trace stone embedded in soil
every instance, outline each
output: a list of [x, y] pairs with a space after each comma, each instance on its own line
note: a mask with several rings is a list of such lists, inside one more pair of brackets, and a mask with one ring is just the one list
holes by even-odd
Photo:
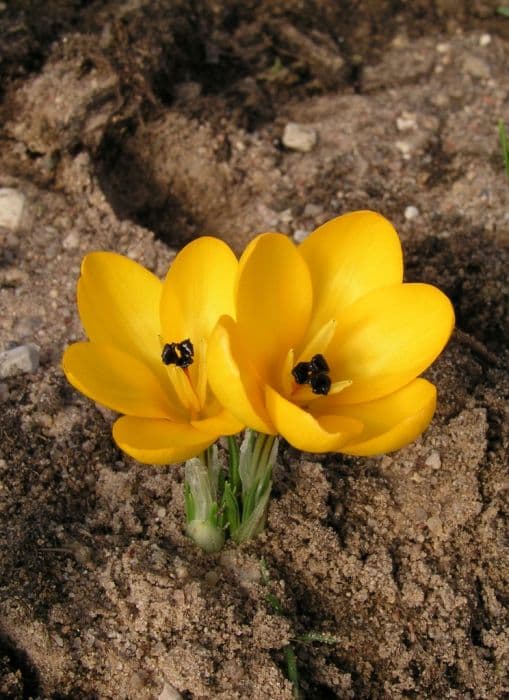
[[316, 144], [317, 140], [317, 132], [312, 128], [301, 124], [290, 122], [285, 126], [282, 138], [283, 145], [292, 150], [303, 152], [310, 152]]
[[65, 250], [73, 250], [79, 247], [79, 233], [75, 230], [71, 230], [63, 240], [62, 245]]
[[27, 344], [15, 347], [0, 353], [0, 378], [3, 379], [22, 373], [31, 373], [36, 371], [39, 367], [40, 351], [39, 347], [31, 342]]
[[414, 219], [418, 217], [420, 212], [419, 212], [418, 208], [412, 205], [410, 205], [405, 208], [404, 213], [405, 219], [410, 220]]
[[13, 231], [17, 230], [21, 221], [25, 205], [25, 197], [22, 193], [15, 189], [6, 187], [7, 188], [0, 188], [0, 226], [9, 229]]
[[486, 79], [490, 78], [491, 73], [489, 67], [486, 62], [479, 58], [473, 55], [466, 55], [463, 62], [463, 67], [464, 71], [473, 77], [479, 79]]
[[308, 237], [310, 232], [303, 229], [298, 229], [294, 231], [293, 236], [294, 241], [298, 243], [301, 243]]

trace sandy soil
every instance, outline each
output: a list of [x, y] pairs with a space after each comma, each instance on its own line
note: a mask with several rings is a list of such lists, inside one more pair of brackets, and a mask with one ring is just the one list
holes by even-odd
[[[507, 469], [509, 187], [497, 138], [497, 120], [509, 121], [509, 20], [495, 14], [496, 1], [359, 2], [242, 2], [135, 0], [100, 2], [0, 2], [0, 195], [20, 207], [0, 214], [0, 351], [33, 342], [41, 349], [38, 369], [0, 379], [0, 698], [290, 700], [295, 692], [286, 676], [285, 649], [290, 642], [296, 652], [302, 698], [503, 698], [509, 696], [509, 477]], [[118, 451], [110, 438], [112, 416], [69, 388], [58, 365], [64, 345], [82, 337], [74, 298], [81, 257], [89, 250], [108, 249], [127, 254], [162, 276], [181, 244], [202, 233], [221, 236], [239, 250], [257, 232], [274, 228], [299, 238], [330, 217], [359, 207], [378, 210], [395, 222], [404, 244], [408, 279], [437, 283], [455, 302], [458, 329], [444, 354], [428, 373], [439, 389], [439, 407], [432, 426], [419, 441], [395, 454], [374, 459], [303, 455], [282, 444], [267, 530], [256, 541], [209, 556], [198, 551], [183, 535], [182, 467], [141, 467]], [[304, 152], [283, 145], [284, 128], [290, 121], [306, 126], [316, 135], [316, 144]], [[334, 643], [299, 642], [300, 635], [315, 632], [334, 637]], [[280, 599], [284, 615], [275, 614], [269, 595]], [[262, 558], [270, 579], [261, 576]]]

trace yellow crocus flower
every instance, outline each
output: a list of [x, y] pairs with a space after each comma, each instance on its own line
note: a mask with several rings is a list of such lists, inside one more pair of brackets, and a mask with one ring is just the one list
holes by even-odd
[[448, 298], [438, 289], [428, 284], [404, 284], [401, 246], [395, 229], [384, 217], [368, 210], [343, 215], [319, 227], [298, 247], [282, 233], [262, 233], [249, 244], [239, 261], [234, 313], [222, 317], [210, 339], [208, 361], [215, 367], [210, 379], [214, 394], [245, 425], [264, 434], [279, 434], [298, 449], [313, 452], [338, 451], [349, 454], [366, 456], [395, 450], [411, 442], [429, 425], [436, 406], [436, 388], [419, 376], [443, 350], [454, 326], [454, 311]]
[[243, 425], [221, 406], [210, 390], [208, 344], [211, 333], [220, 317], [234, 314], [234, 290], [238, 261], [228, 246], [217, 238], [203, 237], [188, 244], [175, 258], [163, 283], [145, 268], [126, 257], [110, 252], [93, 252], [83, 259], [77, 294], [80, 317], [89, 341], [72, 344], [65, 351], [62, 362], [64, 371], [70, 383], [89, 398], [123, 415], [114, 422], [113, 436], [119, 447], [141, 463], [164, 464], [185, 460], [202, 452], [220, 436], [233, 434], [242, 429]]

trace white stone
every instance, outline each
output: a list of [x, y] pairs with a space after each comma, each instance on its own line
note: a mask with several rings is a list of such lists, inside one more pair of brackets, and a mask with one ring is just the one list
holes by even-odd
[[490, 34], [486, 33], [482, 34], [479, 40], [479, 44], [481, 47], [485, 47], [489, 45], [491, 42], [492, 38]]
[[0, 226], [7, 228], [14, 231], [18, 228], [22, 217], [25, 203], [25, 196], [20, 192], [13, 188], [0, 188]]
[[405, 208], [404, 213], [405, 219], [410, 220], [412, 220], [418, 217], [420, 213], [417, 207], [410, 205]]
[[40, 351], [39, 347], [31, 342], [0, 353], [0, 380], [21, 373], [30, 373], [37, 370], [39, 365]]
[[301, 229], [298, 229], [294, 231], [293, 236], [294, 241], [298, 243], [302, 243], [309, 235], [309, 232], [305, 230]]
[[283, 134], [282, 141], [284, 146], [292, 150], [303, 152], [309, 152], [316, 145], [317, 139], [317, 133], [313, 128], [292, 122], [286, 124]]
[[396, 119], [396, 124], [398, 131], [402, 132], [403, 131], [414, 130], [417, 125], [415, 115], [409, 114], [410, 113], [405, 113]]
[[290, 223], [293, 219], [293, 217], [291, 209], [286, 209], [279, 213], [279, 214], [278, 218], [280, 222], [285, 223]]
[[405, 159], [409, 159], [410, 158], [411, 146], [408, 142], [404, 141], [396, 141], [395, 146], [396, 144], [396, 147], [402, 154]]
[[79, 236], [76, 230], [71, 230], [64, 239], [62, 243], [64, 250], [71, 250], [76, 249], [79, 245]]
[[432, 450], [431, 452], [425, 461], [426, 466], [430, 467], [435, 470], [441, 469], [441, 459], [440, 455], [437, 450]]

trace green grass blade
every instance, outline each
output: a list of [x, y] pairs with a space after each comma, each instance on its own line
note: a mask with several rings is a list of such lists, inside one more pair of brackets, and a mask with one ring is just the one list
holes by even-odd
[[296, 700], [300, 699], [302, 696], [300, 690], [300, 681], [296, 656], [292, 646], [288, 645], [284, 650], [287, 669], [287, 673], [288, 679], [293, 683], [293, 695]]

